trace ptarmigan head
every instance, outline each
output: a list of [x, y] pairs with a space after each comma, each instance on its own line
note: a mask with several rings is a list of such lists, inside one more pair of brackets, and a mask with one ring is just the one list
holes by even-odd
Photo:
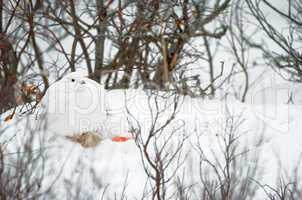
[[71, 92], [80, 92], [85, 90], [86, 87], [86, 89], [90, 88], [91, 89], [92, 87], [99, 88], [100, 90], [101, 85], [94, 81], [88, 78], [84, 73], [80, 72], [72, 72], [62, 78], [59, 82], [60, 84], [64, 84], [65, 86], [66, 92], [70, 93]]

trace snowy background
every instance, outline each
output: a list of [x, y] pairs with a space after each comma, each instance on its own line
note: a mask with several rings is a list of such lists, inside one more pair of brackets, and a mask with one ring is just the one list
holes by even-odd
[[302, 4], [299, 0], [285, 1], [252, 0], [137, 1], [38, 1], [19, 1], [1, 4], [0, 63], [0, 199], [206, 199], [236, 200], [241, 199], [299, 199], [302, 195], [302, 131], [301, 38], [301, 18]]

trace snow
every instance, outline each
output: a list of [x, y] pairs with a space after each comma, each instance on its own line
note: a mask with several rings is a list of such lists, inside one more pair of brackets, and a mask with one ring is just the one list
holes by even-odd
[[[244, 172], [258, 164], [260, 170], [252, 178], [264, 184], [275, 185], [279, 174], [288, 174], [298, 165], [302, 150], [301, 120], [302, 114], [302, 107], [297, 105], [279, 104], [245, 104], [235, 101], [206, 100], [181, 96], [177, 99], [169, 93], [160, 93], [151, 96], [148, 91], [138, 90], [119, 90], [107, 91], [99, 84], [81, 75], [71, 74], [51, 86], [34, 114], [17, 115], [10, 121], [4, 123], [4, 119], [11, 111], [1, 114], [0, 142], [5, 145], [5, 151], [8, 155], [6, 163], [14, 163], [18, 158], [16, 152], [22, 152], [27, 148], [23, 146], [29, 141], [33, 141], [31, 148], [35, 150], [43, 150], [44, 164], [38, 163], [43, 170], [44, 176], [42, 191], [53, 185], [49, 197], [54, 194], [56, 199], [71, 199], [75, 197], [86, 199], [101, 199], [102, 195], [107, 198], [121, 197], [125, 195], [130, 199], [139, 199], [145, 196], [150, 197], [152, 181], [146, 174], [142, 161], [147, 162], [141, 156], [140, 150], [133, 139], [121, 143], [113, 142], [110, 137], [117, 135], [133, 136], [133, 132], [141, 132], [141, 140], [146, 141], [148, 134], [152, 128], [159, 129], [173, 114], [175, 101], [179, 102], [175, 117], [167, 127], [158, 136], [149, 147], [150, 155], [155, 156], [156, 150], [165, 144], [166, 139], [170, 138], [164, 152], [167, 157], [171, 156], [183, 142], [181, 153], [169, 166], [166, 172], [166, 177], [172, 177], [168, 185], [167, 195], [172, 195], [176, 190], [176, 183], [185, 175], [184, 185], [188, 186], [200, 183], [199, 164], [202, 152], [203, 157], [214, 163], [220, 162], [224, 163], [224, 143], [230, 134], [230, 125], [235, 124], [232, 130], [234, 136], [238, 137], [236, 153], [246, 152], [247, 157], [239, 157], [238, 164], [244, 169], [234, 172], [237, 177], [245, 177]], [[96, 131], [102, 138], [101, 144], [94, 148], [84, 148], [78, 144], [67, 140], [64, 136], [83, 132], [84, 131]], [[208, 166], [204, 169], [205, 175], [211, 177], [214, 170]], [[263, 199], [263, 193], [257, 189], [259, 199]], [[192, 190], [200, 193], [200, 187], [194, 186]], [[39, 177], [42, 173], [37, 169], [35, 176]], [[156, 111], [160, 111], [160, 116], [156, 116]], [[282, 171], [278, 170], [282, 164]], [[148, 165], [147, 170], [152, 169]]]

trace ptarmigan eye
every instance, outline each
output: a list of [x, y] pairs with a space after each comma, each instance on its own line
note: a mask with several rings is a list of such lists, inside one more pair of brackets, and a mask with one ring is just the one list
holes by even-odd
[[75, 82], [75, 79], [71, 79], [72, 82]]

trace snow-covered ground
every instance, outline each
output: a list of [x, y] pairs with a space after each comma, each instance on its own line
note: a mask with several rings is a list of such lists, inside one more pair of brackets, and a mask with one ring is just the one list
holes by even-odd
[[[136, 90], [123, 90], [105, 91], [102, 86], [88, 79], [77, 74], [71, 74], [51, 86], [41, 103], [33, 114], [21, 115], [16, 114], [12, 120], [4, 122], [4, 118], [13, 111], [9, 111], [1, 115], [0, 141], [5, 148], [7, 166], [13, 165], [27, 148], [35, 150], [33, 155], [40, 155], [36, 152], [42, 152], [43, 162], [39, 161], [32, 178], [44, 175], [41, 191], [45, 191], [52, 186], [48, 196], [57, 199], [102, 199], [102, 197], [110, 199], [125, 197], [132, 199], [150, 198], [155, 181], [148, 177], [146, 172], [155, 173], [140, 150], [146, 142], [150, 134], [155, 133], [150, 142], [148, 149], [151, 159], [156, 159], [162, 149], [162, 162], [167, 163], [164, 179], [169, 180], [166, 184], [166, 196], [175, 195], [180, 183], [190, 190], [190, 199], [198, 199], [202, 189], [202, 183], [205, 179], [214, 180], [218, 174], [222, 175], [225, 169], [225, 158], [227, 149], [234, 155], [231, 172], [236, 184], [247, 181], [275, 186], [280, 175], [284, 178], [291, 178], [302, 154], [302, 106], [283, 104], [244, 104], [234, 100], [217, 101], [180, 96], [164, 93], [152, 94], [148, 91]], [[101, 142], [96, 148], [84, 148], [78, 144], [68, 140], [63, 136], [82, 133], [84, 131], [94, 131], [102, 138]], [[115, 142], [110, 139], [115, 136], [133, 137], [125, 142]], [[255, 199], [263, 199], [264, 191], [258, 188]], [[213, 168], [210, 163], [218, 167], [218, 172]], [[302, 172], [298, 170], [297, 174], [301, 176]], [[135, 141], [134, 136], [139, 135]], [[255, 173], [250, 173], [255, 169]]]

